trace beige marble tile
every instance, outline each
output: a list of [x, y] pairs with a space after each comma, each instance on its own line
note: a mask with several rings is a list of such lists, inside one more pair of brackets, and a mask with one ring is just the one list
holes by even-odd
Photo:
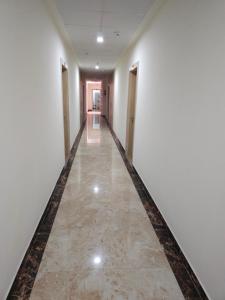
[[72, 274], [69, 282], [68, 291], [68, 295], [69, 299], [83, 300], [96, 299], [107, 300], [111, 299], [120, 300], [181, 300], [183, 297], [179, 289], [176, 285], [175, 278], [168, 270], [143, 268], [144, 269], [112, 269], [94, 270], [90, 271], [86, 270], [85, 271]]
[[[69, 286], [68, 284], [71, 277], [71, 274], [66, 272], [52, 273], [47, 272], [45, 273], [41, 273], [43, 274], [37, 276], [30, 298], [30, 300], [68, 300], [69, 298]], [[71, 299], [76, 299], [72, 297], [71, 297]]]
[[[84, 131], [63, 195], [43, 257], [31, 296], [31, 300], [42, 299], [62, 299], [91, 300], [100, 299], [161, 300], [165, 299], [178, 300], [183, 298], [177, 283], [156, 235], [115, 144], [108, 130], [104, 125], [100, 131]], [[93, 140], [99, 141], [95, 143], [90, 143], [92, 133], [94, 134]]]
[[30, 300], [65, 300], [75, 300], [93, 300], [97, 299], [102, 300], [114, 299], [119, 300], [179, 300], [184, 299], [182, 294], [176, 283], [176, 281], [170, 270], [163, 268], [140, 268], [136, 269], [130, 268], [107, 268], [99, 269], [91, 269], [77, 270], [73, 272], [45, 272], [38, 276], [35, 283]]
[[[65, 230], [60, 230], [54, 228], [45, 250], [40, 268], [40, 272], [57, 272], [61, 270], [66, 271], [70, 271], [87, 268], [99, 268], [108, 267], [112, 268], [116, 267], [124, 268], [131, 267], [136, 268], [148, 266], [149, 267], [161, 267], [166, 266], [169, 268], [167, 261], [156, 236], [147, 220], [142, 220], [141, 215], [138, 221], [142, 221], [141, 226], [137, 226], [138, 220], [134, 223], [132, 218], [121, 213], [115, 216], [115, 220], [111, 218], [110, 214], [102, 219], [100, 218], [93, 218], [87, 214], [87, 218], [77, 218], [71, 227], [71, 224], [65, 226]], [[97, 256], [101, 259], [101, 263], [97, 264], [94, 261]]]

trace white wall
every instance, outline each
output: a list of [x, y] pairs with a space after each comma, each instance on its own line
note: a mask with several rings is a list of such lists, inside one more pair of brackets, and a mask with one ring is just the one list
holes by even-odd
[[125, 138], [127, 103], [128, 68], [138, 60], [139, 64], [135, 133], [134, 142], [134, 165], [142, 178], [169, 225], [200, 281], [211, 299], [220, 300], [225, 300], [225, 261], [224, 257], [225, 249], [225, 240], [224, 236], [225, 224], [224, 212], [225, 208], [225, 54], [225, 1], [221, 0], [168, 0], [150, 23], [135, 45], [130, 48], [120, 59], [115, 72], [114, 130], [125, 147]]
[[79, 131], [79, 76], [78, 67], [74, 59], [74, 55], [60, 34], [47, 8], [45, 1], [39, 0], [0, 0], [0, 100], [1, 104], [0, 115], [0, 133], [1, 147], [0, 164], [1, 168], [0, 177], [0, 239], [1, 243], [0, 254], [0, 299], [5, 299], [27, 248], [64, 164], [64, 147], [62, 101], [61, 74], [60, 58], [68, 64], [70, 84], [70, 107], [71, 143]]

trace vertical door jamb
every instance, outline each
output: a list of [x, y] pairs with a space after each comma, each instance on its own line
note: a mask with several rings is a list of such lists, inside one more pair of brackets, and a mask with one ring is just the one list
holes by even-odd
[[68, 75], [68, 68], [65, 66], [67, 65], [62, 64], [62, 82], [63, 100], [63, 112], [64, 130], [64, 142], [65, 156], [65, 160], [67, 161], [70, 151], [70, 129], [69, 110], [69, 94]]
[[129, 71], [129, 76], [128, 95], [127, 116], [127, 120], [126, 141], [126, 155], [130, 162], [132, 162], [133, 154], [134, 131], [135, 121], [136, 100], [137, 81], [138, 69], [138, 65], [136, 64], [134, 65], [133, 65]]

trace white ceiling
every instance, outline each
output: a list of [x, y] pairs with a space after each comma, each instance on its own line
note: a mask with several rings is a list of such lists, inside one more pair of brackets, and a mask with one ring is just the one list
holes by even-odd
[[[78, 57], [81, 68], [88, 69], [93, 69], [96, 63], [99, 63], [101, 70], [109, 70], [114, 68], [116, 61], [122, 52], [128, 45], [131, 40], [133, 35], [142, 21], [144, 17], [151, 7], [155, 0], [55, 0], [57, 7], [72, 41]], [[102, 31], [105, 39], [104, 44], [97, 44], [96, 41], [97, 34]], [[116, 36], [115, 32], [120, 32], [120, 37]]]

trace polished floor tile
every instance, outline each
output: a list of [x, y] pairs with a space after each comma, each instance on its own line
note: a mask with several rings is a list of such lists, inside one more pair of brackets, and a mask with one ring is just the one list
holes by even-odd
[[64, 299], [89, 300], [101, 299], [105, 300], [112, 299], [121, 300], [125, 299], [134, 300], [144, 299], [149, 300], [157, 300], [168, 299], [175, 300], [184, 299], [177, 282], [143, 206], [137, 193], [119, 152], [103, 119], [98, 115], [89, 115], [86, 126], [79, 145], [53, 226], [41, 263], [30, 298], [34, 300]]

